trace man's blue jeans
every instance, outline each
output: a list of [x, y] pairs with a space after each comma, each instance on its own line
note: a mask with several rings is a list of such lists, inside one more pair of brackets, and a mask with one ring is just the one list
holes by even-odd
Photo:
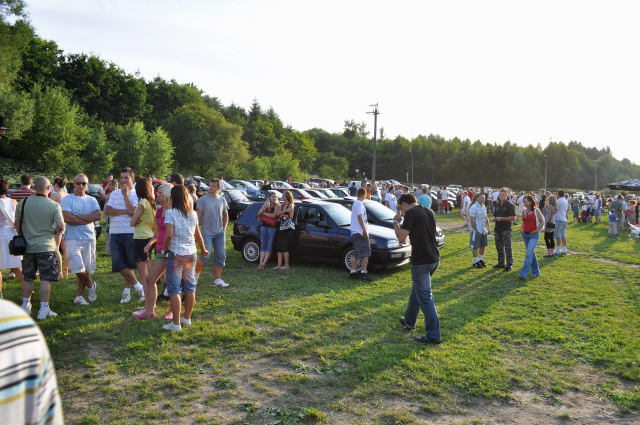
[[[202, 235], [204, 242], [205, 247], [210, 254], [202, 260], [202, 266], [205, 267], [213, 253], [214, 257], [214, 266], [221, 267], [225, 267], [226, 253], [226, 233], [223, 229], [223, 231], [216, 235]], [[213, 245], [213, 251], [211, 250]]]
[[539, 240], [540, 234], [524, 233], [523, 238], [526, 250], [526, 255], [522, 269], [520, 275], [523, 277], [527, 277], [530, 269], [532, 272], [533, 276], [539, 276], [540, 272], [536, 255], [535, 250]]
[[413, 285], [405, 315], [405, 322], [407, 327], [415, 327], [419, 311], [422, 310], [425, 317], [426, 336], [431, 339], [439, 340], [441, 339], [439, 318], [436, 309], [431, 290], [431, 277], [439, 265], [439, 263], [428, 264], [412, 265], [411, 270]]

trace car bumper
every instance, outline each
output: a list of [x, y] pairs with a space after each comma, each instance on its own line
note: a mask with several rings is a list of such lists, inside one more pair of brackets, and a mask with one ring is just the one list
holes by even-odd
[[372, 254], [369, 263], [372, 268], [394, 268], [409, 263], [412, 252], [411, 245], [395, 249], [372, 249]]

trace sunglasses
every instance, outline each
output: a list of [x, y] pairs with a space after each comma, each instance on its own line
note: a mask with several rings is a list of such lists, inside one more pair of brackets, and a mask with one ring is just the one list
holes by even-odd
[[75, 182], [76, 185], [86, 186], [89, 183], [85, 182]]

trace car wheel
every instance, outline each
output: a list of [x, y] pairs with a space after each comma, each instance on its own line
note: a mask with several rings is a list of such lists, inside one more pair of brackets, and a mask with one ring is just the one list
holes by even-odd
[[[346, 271], [350, 271], [351, 269], [351, 259], [355, 254], [354, 250], [352, 246], [349, 246], [343, 251], [342, 256], [342, 262], [343, 267]], [[361, 267], [361, 261], [362, 260], [358, 259], [357, 266], [357, 270], [359, 271]]]
[[248, 262], [253, 263], [258, 263], [260, 256], [260, 243], [256, 238], [251, 238], [246, 240], [242, 244], [242, 248], [241, 250], [243, 258]]

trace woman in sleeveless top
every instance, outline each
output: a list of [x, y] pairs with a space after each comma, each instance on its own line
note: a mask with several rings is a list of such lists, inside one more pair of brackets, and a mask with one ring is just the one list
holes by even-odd
[[[273, 243], [277, 230], [275, 226], [270, 226], [265, 223], [262, 223], [260, 234], [261, 236], [261, 246], [260, 259], [258, 269], [264, 269], [268, 260], [272, 252]], [[275, 210], [279, 205], [276, 193], [271, 193], [266, 203], [262, 207], [258, 213], [258, 217], [264, 215], [272, 218], [276, 218]]]
[[540, 235], [540, 231], [544, 228], [545, 222], [543, 215], [537, 207], [535, 199], [529, 195], [524, 197], [524, 210], [522, 214], [522, 224], [520, 229], [526, 249], [526, 256], [519, 278], [525, 280], [530, 270], [534, 278], [540, 275], [539, 267], [535, 251]]
[[[0, 178], [0, 209], [4, 210], [0, 212], [0, 269], [10, 269], [19, 280], [21, 284], [24, 284], [24, 280], [21, 267], [22, 256], [14, 256], [9, 253], [8, 244], [17, 233], [14, 226], [16, 206], [12, 200], [5, 195], [8, 189], [8, 184], [6, 180]], [[0, 298], [2, 298], [2, 276], [0, 272]]]
[[[278, 265], [272, 269], [277, 270], [286, 270], [290, 268], [289, 263], [289, 258], [288, 245], [294, 232], [292, 229], [284, 230], [277, 230], [277, 245]], [[293, 218], [294, 208], [294, 203], [291, 191], [285, 191], [283, 194], [284, 204], [276, 207], [276, 216], [279, 218], [284, 217]], [[282, 264], [284, 259], [284, 265]]]
[[[61, 279], [68, 276], [68, 265], [66, 253], [66, 245], [62, 234], [54, 236], [57, 246], [56, 254], [59, 264], [59, 268], [60, 272], [59, 277]], [[49, 198], [58, 203], [61, 204], [63, 198], [69, 195], [63, 190], [67, 183], [67, 179], [64, 177], [56, 177], [53, 182], [53, 191], [49, 193]], [[62, 250], [62, 255], [64, 255], [64, 269], [61, 255], [59, 250]]]

